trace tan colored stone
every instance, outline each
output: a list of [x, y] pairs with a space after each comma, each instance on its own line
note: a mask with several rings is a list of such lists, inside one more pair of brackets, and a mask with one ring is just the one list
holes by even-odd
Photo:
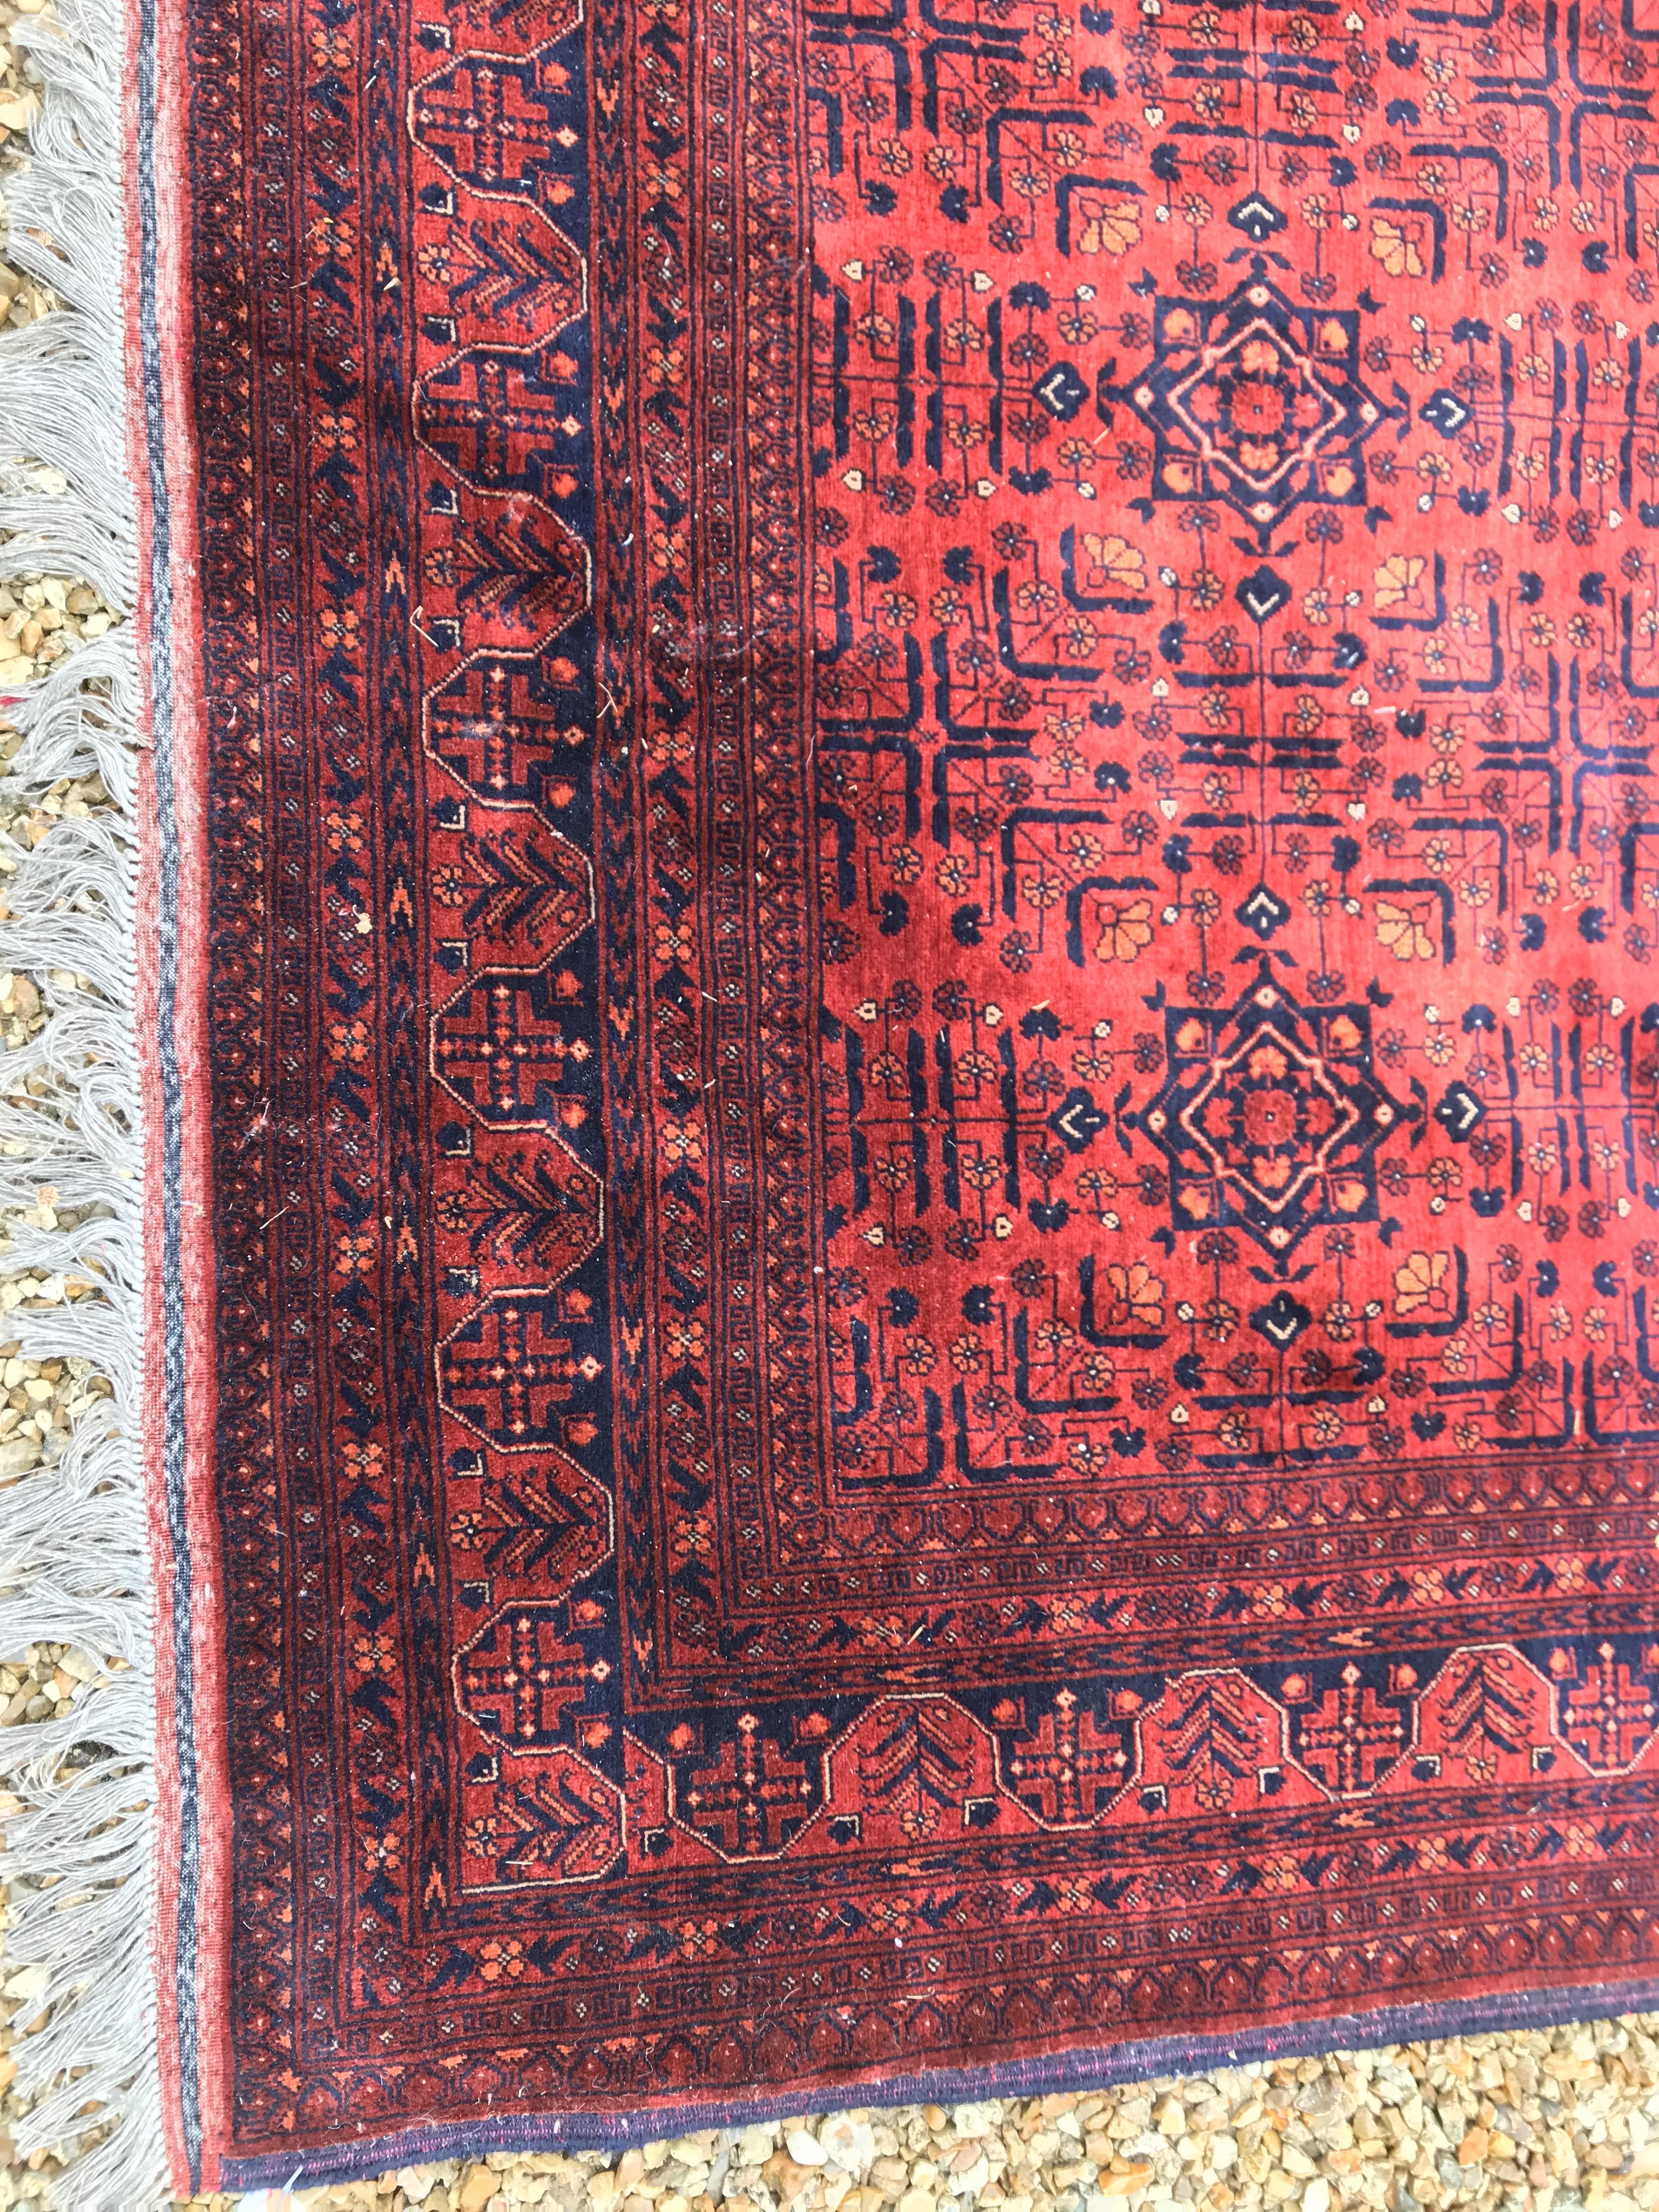
[[1152, 2178], [1153, 2169], [1150, 2162], [1142, 2160], [1126, 2164], [1119, 2170], [1100, 2175], [1097, 2185], [1102, 2194], [1109, 2197], [1120, 2197], [1132, 2196], [1147, 2185]]

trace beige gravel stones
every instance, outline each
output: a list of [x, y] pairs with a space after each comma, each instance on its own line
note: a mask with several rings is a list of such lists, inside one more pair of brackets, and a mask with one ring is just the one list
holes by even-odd
[[[10, 702], [83, 643], [106, 632], [118, 617], [86, 580], [63, 574], [0, 577], [0, 921], [7, 918], [6, 881], [60, 823], [107, 808], [110, 798], [98, 777], [61, 781], [46, 789], [26, 783], [13, 770], [22, 741], [7, 709]], [[25, 1358], [20, 1341], [6, 1334], [7, 1315], [76, 1303], [100, 1294], [95, 1279], [7, 1266], [7, 1255], [20, 1231], [76, 1228], [92, 1209], [68, 1207], [45, 1172], [27, 1206], [0, 1210], [0, 1517], [5, 1487], [61, 1457], [76, 1423], [111, 1391], [85, 1358]], [[67, 993], [92, 988], [88, 979], [63, 970], [40, 975], [0, 971], [0, 1103], [15, 1110], [0, 1152], [16, 1158], [28, 1155], [15, 1109], [52, 1119], [62, 1108], [52, 1079], [25, 1069], [23, 1048], [33, 1044]], [[9, 2162], [7, 2126], [19, 2113], [10, 2044], [43, 2027], [46, 1977], [38, 1966], [8, 1971], [0, 1949], [0, 2209], [50, 2200], [57, 2160], [40, 2152], [25, 2165]], [[86, 1687], [126, 1662], [60, 1643], [41, 1643], [0, 1664], [0, 1729], [64, 1721]], [[0, 0], [0, 211], [3, 207], [6, 173], [26, 151], [26, 134], [40, 112], [40, 82], [11, 33], [19, 17], [40, 14], [46, 0]], [[56, 308], [52, 293], [15, 269], [0, 245], [0, 327], [24, 325]], [[51, 495], [68, 489], [58, 474], [21, 456], [0, 453], [0, 467], [11, 479]], [[21, 1809], [16, 1799], [0, 1790], [0, 1824]]]
[[[45, 576], [0, 584], [0, 695], [19, 693], [32, 678], [44, 673], [82, 642], [105, 635], [117, 619], [92, 586], [70, 578]], [[5, 270], [0, 264], [0, 295], [3, 294]]]
[[27, 132], [41, 112], [40, 80], [28, 57], [18, 51], [11, 37], [12, 27], [21, 17], [40, 15], [46, 11], [47, 0], [5, 0], [0, 6], [0, 147], [14, 153], [18, 149], [10, 143]]
[[[0, 201], [3, 204], [4, 172], [24, 150], [27, 133], [41, 113], [42, 84], [30, 56], [18, 49], [11, 33], [20, 16], [43, 14], [47, 0], [0, 0]], [[52, 292], [12, 265], [0, 247], [0, 326], [21, 327], [50, 313], [58, 304]], [[57, 580], [64, 596], [53, 604], [61, 619], [70, 592], [82, 588], [75, 580]], [[45, 592], [33, 603], [37, 608], [48, 603]]]
[[[619, 2156], [546, 2154], [407, 2166], [377, 2181], [295, 2193], [295, 2212], [507, 2212], [537, 2205], [553, 2212], [1250, 2212], [1276, 2205], [1303, 2212], [1659, 2212], [1659, 2014], [1231, 2069], [1084, 2094], [799, 2116], [739, 2130], [708, 2130], [641, 2146]], [[198, 2198], [190, 2212], [228, 2212], [229, 2199]]]
[[[48, 1986], [46, 1968], [34, 1965], [8, 1969], [0, 1949], [0, 2212], [19, 2205], [51, 2203], [57, 2162], [47, 2152], [37, 2152], [23, 2165], [10, 2160], [9, 2127], [22, 2109], [13, 2085], [17, 2069], [11, 2045], [43, 2029], [50, 2015], [41, 2004]], [[126, 1667], [125, 1660], [98, 1655], [62, 1642], [32, 1644], [21, 1656], [0, 1667], [0, 1729], [11, 1729], [66, 1718], [74, 1711], [75, 1700], [88, 1686]], [[1, 1372], [18, 1371], [20, 1394], [27, 1399], [25, 1381], [45, 1384], [51, 1398], [27, 1401], [37, 1406], [56, 1401], [62, 1377], [48, 1378], [38, 1363], [20, 1361], [14, 1346], [0, 1348]], [[0, 1827], [23, 1808], [17, 1797], [0, 1789]], [[9, 1915], [0, 1902], [0, 1932]], [[41, 1455], [38, 1443], [29, 1447], [37, 1463]], [[15, 1477], [0, 1473], [0, 1488]]]

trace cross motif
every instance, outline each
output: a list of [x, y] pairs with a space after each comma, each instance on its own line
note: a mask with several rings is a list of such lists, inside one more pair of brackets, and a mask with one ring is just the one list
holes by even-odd
[[1373, 1687], [1363, 1680], [1358, 1668], [1351, 1661], [1343, 1669], [1340, 1686], [1327, 1692], [1317, 1708], [1296, 1717], [1296, 1744], [1303, 1761], [1324, 1785], [1346, 1796], [1365, 1792], [1391, 1768], [1406, 1746], [1409, 1730], [1398, 1711], [1378, 1702]]
[[580, 1647], [565, 1642], [556, 1630], [554, 1607], [525, 1604], [495, 1616], [457, 1658], [457, 1688], [463, 1711], [489, 1735], [520, 1751], [550, 1744], [560, 1737], [567, 1709], [582, 1703], [586, 1692], [586, 1669]]
[[568, 1337], [557, 1330], [560, 1317], [556, 1291], [521, 1291], [498, 1293], [445, 1341], [439, 1354], [439, 1386], [446, 1407], [487, 1439], [507, 1449], [526, 1449], [562, 1441], [563, 1413], [572, 1401], [579, 1380], [592, 1382], [604, 1370], [592, 1354], [577, 1362]]
[[1098, 1734], [1095, 1716], [1068, 1687], [1055, 1696], [1054, 1712], [1042, 1714], [1036, 1731], [1019, 1736], [1006, 1770], [1014, 1783], [1016, 1794], [1046, 1821], [1057, 1826], [1083, 1826], [1098, 1816], [1119, 1794], [1127, 1776], [1129, 1759], [1116, 1733]]
[[545, 496], [555, 434], [580, 428], [568, 404], [535, 374], [532, 356], [505, 349], [471, 346], [421, 381], [416, 403], [418, 431], [436, 453], [476, 486], [489, 491], [520, 490], [536, 497]]
[[453, 1000], [432, 1024], [433, 1073], [462, 1103], [491, 1124], [544, 1127], [558, 1110], [557, 1086], [573, 1055], [579, 1063], [587, 1057], [586, 1048], [568, 1037], [555, 1011], [558, 1004], [550, 979], [541, 972], [483, 970]]
[[[1654, 1730], [1656, 1707], [1653, 1690], [1617, 1656], [1614, 1647], [1603, 1642], [1583, 1685], [1565, 1684], [1561, 1692], [1565, 1739], [1594, 1767], [1603, 1770], [1623, 1767], [1637, 1756]], [[1577, 1671], [1573, 1654], [1557, 1653], [1553, 1666], [1564, 1660]]]
[[554, 765], [556, 746], [581, 737], [574, 700], [562, 715], [556, 688], [542, 678], [538, 656], [495, 653], [462, 667], [433, 699], [427, 712], [427, 750], [467, 788], [486, 802], [538, 804]]
[[777, 1742], [762, 1735], [760, 1720], [746, 1711], [738, 1719], [736, 1740], [722, 1743], [714, 1765], [696, 1770], [679, 1801], [700, 1834], [729, 1857], [753, 1857], [780, 1850], [805, 1820], [814, 1790], [804, 1762], [786, 1759]]
[[418, 88], [411, 106], [412, 135], [461, 181], [485, 191], [538, 196], [556, 140], [553, 111], [568, 90], [559, 80], [545, 78], [542, 62], [533, 57], [517, 61], [496, 57], [464, 57]]
[[441, 702], [433, 719], [435, 733], [457, 736], [468, 750], [473, 768], [468, 781], [487, 793], [507, 798], [512, 793], [515, 753], [520, 747], [538, 743], [536, 722], [515, 717], [512, 710], [513, 671], [498, 660], [483, 664], [477, 672], [481, 696], [476, 713], [457, 712], [447, 702]]

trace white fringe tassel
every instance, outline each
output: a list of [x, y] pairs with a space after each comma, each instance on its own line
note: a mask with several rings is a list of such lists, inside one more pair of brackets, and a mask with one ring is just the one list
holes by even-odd
[[[9, 712], [25, 739], [11, 773], [28, 788], [98, 772], [116, 811], [64, 822], [1, 883], [0, 967], [29, 972], [51, 1016], [36, 1041], [0, 1060], [0, 1207], [30, 1206], [40, 1183], [57, 1186], [59, 1210], [94, 1209], [76, 1229], [47, 1231], [15, 1223], [0, 1269], [97, 1281], [97, 1295], [0, 1317], [29, 1357], [88, 1357], [114, 1391], [80, 1419], [63, 1457], [0, 1491], [0, 1656], [52, 1641], [127, 1662], [79, 1691], [66, 1718], [0, 1733], [0, 1775], [27, 1809], [8, 1823], [3, 1872], [11, 1902], [4, 1976], [44, 1969], [45, 1993], [21, 2004], [15, 2051], [18, 2088], [34, 2101], [15, 2130], [18, 2156], [47, 2147], [67, 2161], [54, 2201], [75, 2212], [142, 2212], [166, 2200], [150, 1923], [155, 1717], [141, 1409], [144, 1392], [142, 1152], [134, 1016], [136, 843], [133, 807], [140, 696], [131, 627], [126, 623], [67, 656]], [[56, 0], [55, 15], [21, 17], [11, 30], [45, 78], [44, 112], [32, 131], [27, 166], [3, 179], [9, 258], [55, 290], [63, 306], [28, 328], [0, 333], [0, 577], [42, 572], [89, 579], [113, 609], [130, 615], [137, 598], [137, 507], [126, 470], [125, 410], [133, 381], [124, 357], [127, 207], [122, 173], [122, 68], [128, 21], [119, 0]], [[67, 490], [41, 489], [40, 464], [67, 479]], [[40, 1077], [46, 1097], [32, 1098], [20, 1077]]]

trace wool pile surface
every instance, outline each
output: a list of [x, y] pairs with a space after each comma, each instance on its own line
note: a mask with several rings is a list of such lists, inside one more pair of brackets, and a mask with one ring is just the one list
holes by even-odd
[[139, 928], [161, 1845], [155, 1899], [163, 2125], [179, 2186], [243, 2188], [497, 2149], [592, 2146], [839, 2103], [1079, 2088], [1129, 2074], [1626, 2008], [1659, 1996], [1655, 1795], [1659, 1792], [1659, 805], [1650, 770], [1659, 686], [1659, 23], [1645, 4], [1282, 0], [147, 0], [133, 21], [131, 348], [149, 747]]

